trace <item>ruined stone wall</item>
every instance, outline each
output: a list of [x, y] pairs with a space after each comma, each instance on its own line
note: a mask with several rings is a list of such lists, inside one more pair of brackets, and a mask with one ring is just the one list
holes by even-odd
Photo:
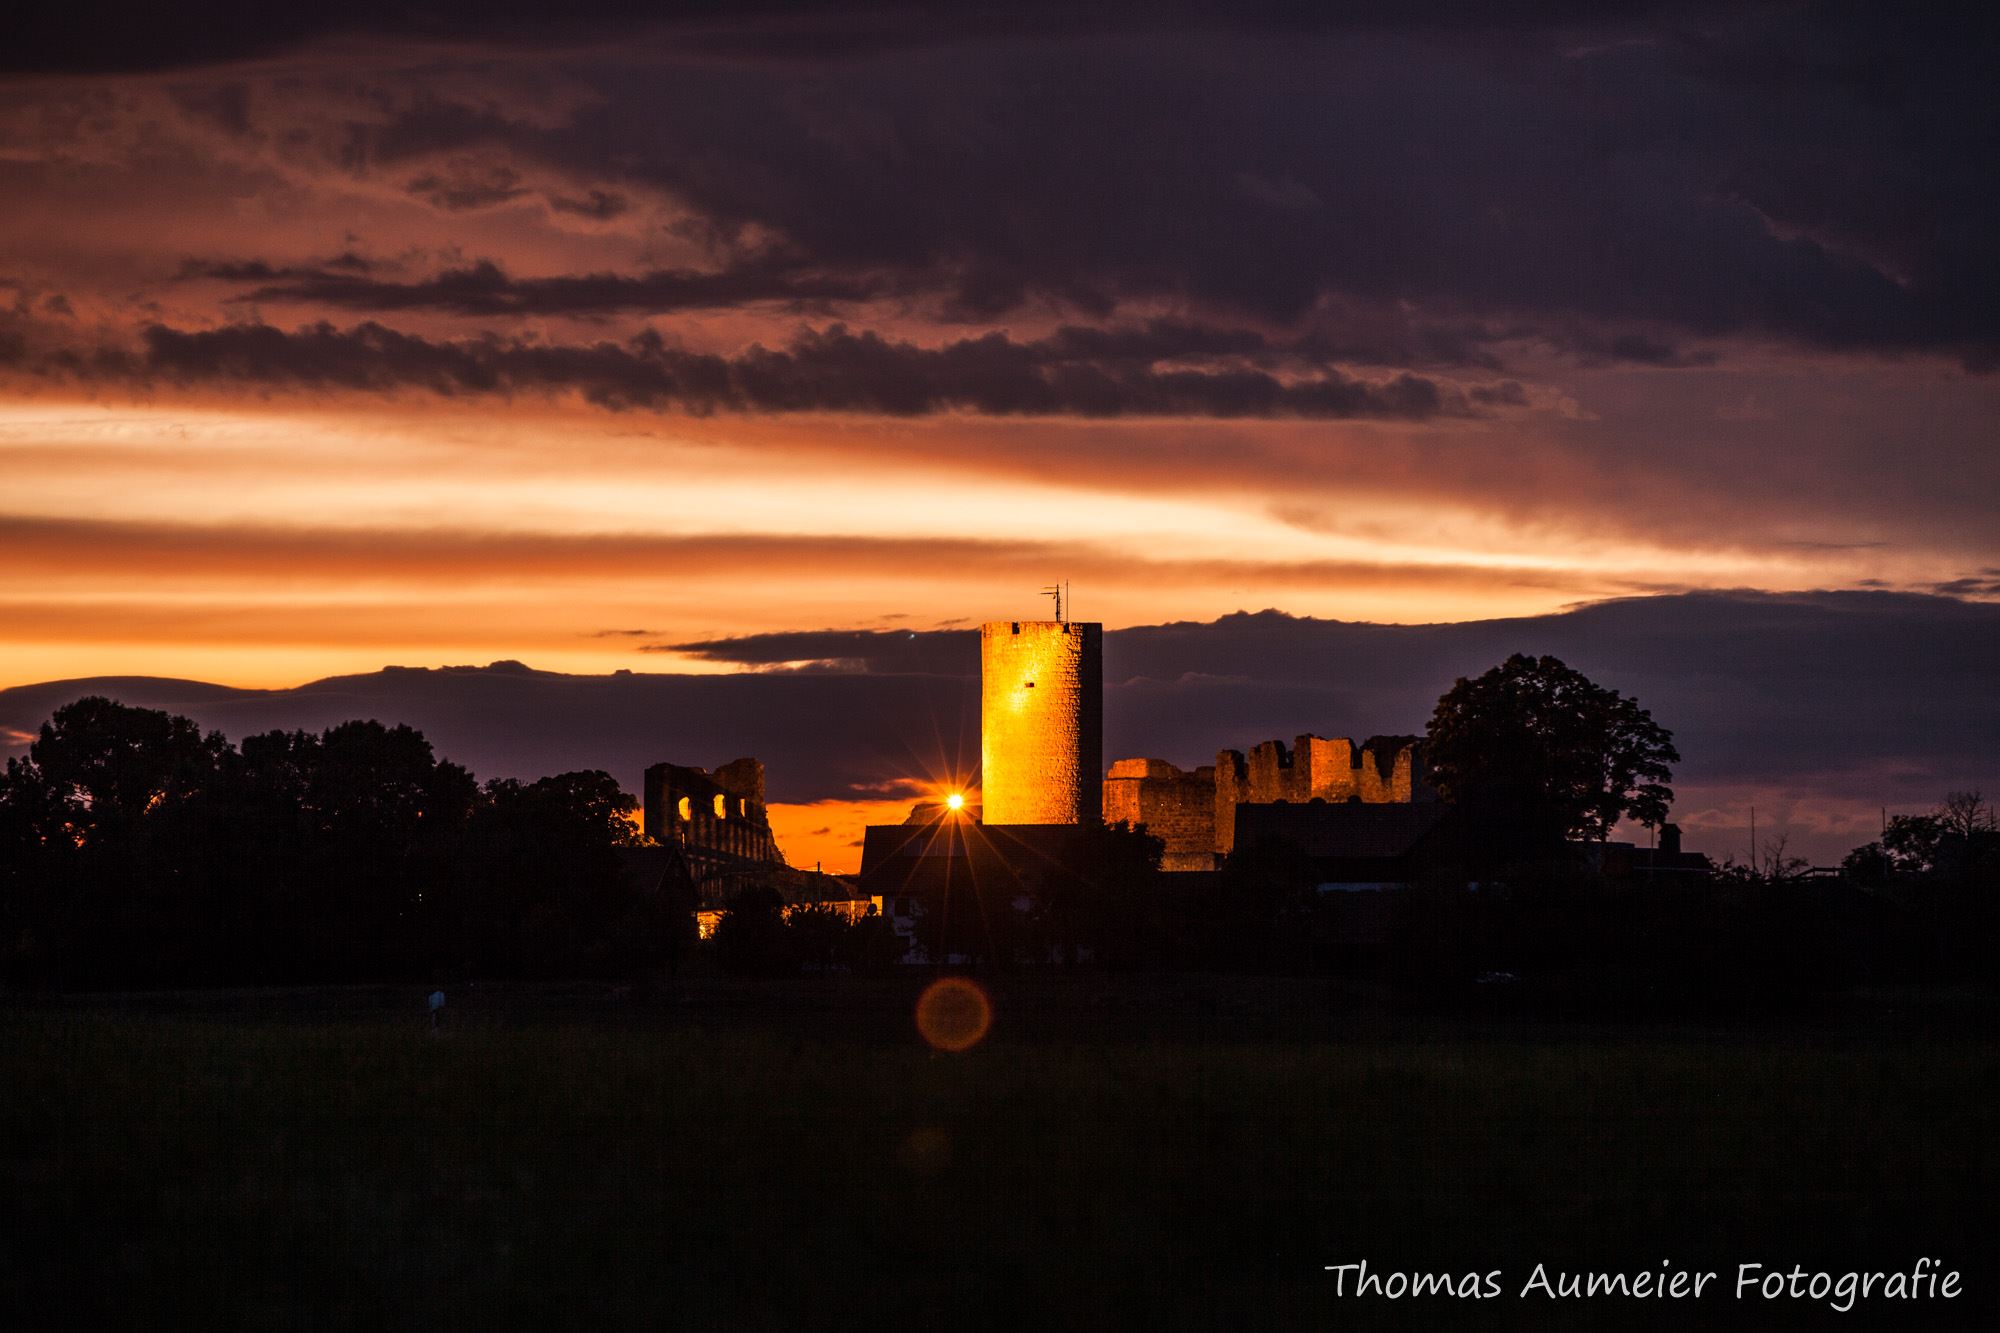
[[982, 795], [984, 823], [996, 825], [1097, 823], [1102, 817], [1102, 626], [1094, 623], [1018, 621], [982, 625]]
[[1205, 766], [1188, 773], [1165, 760], [1123, 759], [1113, 764], [1103, 784], [1105, 822], [1142, 824], [1164, 843], [1162, 868], [1169, 870], [1206, 870], [1214, 867], [1214, 815], [1215, 769]]
[[1297, 737], [1291, 748], [1276, 740], [1260, 743], [1247, 754], [1227, 749], [1217, 756], [1213, 797], [1215, 850], [1222, 854], [1234, 849], [1235, 809], [1240, 804], [1305, 803], [1316, 799], [1336, 804], [1355, 800], [1368, 804], [1402, 803], [1435, 799], [1421, 778], [1420, 744], [1414, 737], [1376, 737], [1358, 747], [1348, 738], [1324, 738], [1309, 734]]
[[642, 816], [644, 833], [656, 842], [680, 847], [694, 860], [710, 855], [780, 865], [784, 863], [769, 825], [764, 799], [764, 772], [760, 761], [745, 757], [721, 766], [712, 774], [703, 769], [663, 763], [651, 766], [645, 771]]
[[713, 774], [713, 780], [727, 791], [761, 806], [765, 804], [765, 772], [760, 760], [746, 756], [717, 767]]
[[1235, 811], [1238, 804], [1249, 799], [1248, 791], [1249, 785], [1248, 767], [1244, 754], [1234, 750], [1219, 751], [1214, 767], [1215, 780], [1212, 796], [1213, 806], [1212, 823], [1215, 852], [1221, 855], [1234, 847]]

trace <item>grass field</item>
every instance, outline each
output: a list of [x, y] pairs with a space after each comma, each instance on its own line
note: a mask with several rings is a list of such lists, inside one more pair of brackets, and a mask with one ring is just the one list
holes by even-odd
[[[694, 983], [651, 997], [584, 987], [455, 992], [444, 1036], [427, 1033], [418, 988], [81, 998], [0, 1009], [6, 1303], [20, 1328], [113, 1321], [114, 1327], [902, 1326], [948, 1327], [1673, 1325], [1978, 1326], [1994, 1310], [1996, 1010], [1990, 996], [1875, 996], [1825, 1015], [1729, 1028], [1556, 1029], [1516, 1020], [1398, 1016], [1313, 983], [1034, 979], [996, 986], [993, 1034], [966, 1056], [932, 1056], [910, 1027], [915, 986], [892, 982]], [[1534, 1265], [1635, 1271], [1672, 1263], [1734, 1275], [1736, 1263], [1902, 1269], [1928, 1254], [1965, 1273], [1966, 1298], [1838, 1315], [1814, 1302], [1547, 1302], [1513, 1297]], [[1503, 1272], [1505, 1300], [1336, 1300], [1323, 1266], [1363, 1259], [1376, 1269]]]

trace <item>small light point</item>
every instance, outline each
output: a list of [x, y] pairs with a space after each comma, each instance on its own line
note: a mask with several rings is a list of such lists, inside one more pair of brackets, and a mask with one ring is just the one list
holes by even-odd
[[964, 804], [964, 797], [962, 793], [954, 792], [946, 797], [946, 804], [949, 809], [955, 812], [961, 810]]

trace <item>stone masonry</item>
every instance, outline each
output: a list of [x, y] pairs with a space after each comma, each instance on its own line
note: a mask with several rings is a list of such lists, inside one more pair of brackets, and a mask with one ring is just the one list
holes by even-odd
[[1032, 825], [1097, 823], [1102, 817], [1102, 628], [1100, 624], [1059, 621], [1016, 621], [986, 623], [981, 629], [982, 693], [981, 725], [983, 822], [990, 825]]
[[1215, 765], [1188, 772], [1159, 759], [1123, 759], [1112, 766], [1103, 784], [1105, 819], [1144, 824], [1167, 844], [1162, 867], [1169, 870], [1207, 870], [1235, 846], [1236, 811], [1239, 805], [1310, 802], [1379, 804], [1425, 802], [1436, 798], [1422, 778], [1420, 743], [1415, 737], [1375, 737], [1359, 746], [1347, 738], [1325, 738], [1310, 734], [1297, 737], [1292, 747], [1273, 739], [1248, 751], [1222, 750]]
[[1213, 868], [1216, 801], [1215, 767], [1202, 766], [1189, 773], [1163, 760], [1144, 758], [1121, 759], [1112, 765], [1104, 783], [1104, 817], [1107, 822], [1141, 824], [1167, 844], [1161, 867], [1168, 871], [1203, 870]]
[[748, 861], [782, 866], [783, 860], [769, 825], [765, 802], [765, 774], [760, 760], [743, 757], [718, 767], [712, 774], [702, 769], [665, 763], [652, 765], [645, 771], [642, 816], [644, 833], [656, 842], [678, 846], [693, 860]]

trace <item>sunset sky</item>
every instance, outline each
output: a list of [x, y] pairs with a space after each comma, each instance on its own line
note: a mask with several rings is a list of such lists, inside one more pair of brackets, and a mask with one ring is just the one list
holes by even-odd
[[[1542, 615], [1586, 601], [1707, 590], [1880, 590], [1990, 603], [2000, 592], [2000, 195], [1993, 25], [1848, 5], [1337, 3], [1309, 22], [1278, 6], [885, 6], [576, 4], [553, 6], [303, 5], [61, 6], [0, 45], [0, 685], [136, 674], [275, 688], [378, 667], [516, 661], [562, 673], [741, 671], [690, 643], [820, 629], [934, 630], [1041, 612], [1040, 586], [1071, 579], [1077, 616], [1122, 628], [1274, 608], [1301, 617], [1414, 624]], [[1295, 731], [1344, 729], [1342, 718], [1299, 717]]]

